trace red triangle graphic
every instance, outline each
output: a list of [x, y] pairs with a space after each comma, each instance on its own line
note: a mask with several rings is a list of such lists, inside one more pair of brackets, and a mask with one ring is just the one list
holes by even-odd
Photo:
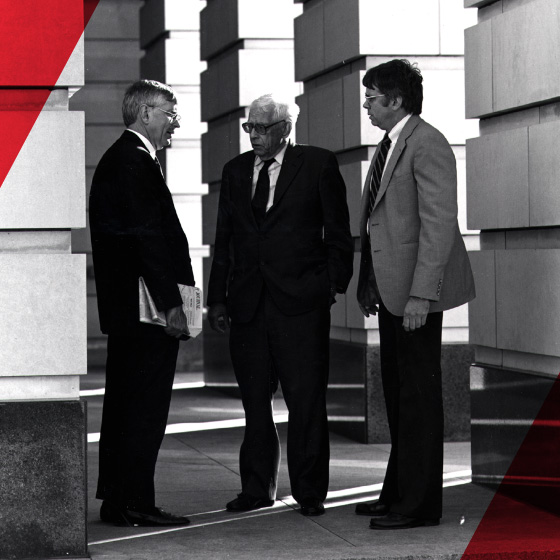
[[0, 58], [0, 110], [2, 114], [0, 121], [0, 137], [4, 139], [0, 153], [0, 187], [4, 181], [31, 130], [51, 91], [56, 83], [95, 9], [100, 0], [19, 0], [15, 2], [4, 3], [0, 20], [0, 52], [9, 54]]
[[497, 491], [462, 557], [463, 560], [515, 559], [523, 560], [560, 559], [560, 374], [549, 392], [537, 416], [529, 430]]

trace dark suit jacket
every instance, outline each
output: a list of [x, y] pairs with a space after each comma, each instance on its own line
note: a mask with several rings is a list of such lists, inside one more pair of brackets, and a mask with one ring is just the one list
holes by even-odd
[[345, 186], [334, 154], [321, 148], [289, 144], [286, 150], [275, 191], [274, 202], [259, 230], [251, 208], [252, 178], [255, 155], [252, 151], [240, 155], [226, 164], [223, 171], [213, 262], [209, 281], [207, 302], [209, 306], [219, 303], [227, 303], [230, 315], [234, 321], [247, 322], [253, 317], [264, 284], [279, 309], [286, 315], [297, 315], [328, 304], [331, 285], [341, 293], [345, 291], [352, 274], [353, 243], [350, 231]]
[[177, 284], [194, 285], [188, 243], [177, 216], [171, 195], [159, 168], [138, 136], [126, 130], [101, 158], [93, 178], [89, 206], [93, 259], [101, 330], [106, 334], [118, 334], [167, 336], [161, 328], [139, 323], [138, 280], [142, 275], [159, 310], [166, 310], [182, 304]]
[[375, 284], [385, 306], [393, 315], [402, 316], [410, 295], [431, 300], [430, 312], [438, 312], [462, 305], [475, 297], [474, 282], [469, 260], [457, 221], [457, 189], [455, 157], [445, 137], [436, 129], [417, 116], [412, 115], [402, 130], [384, 172], [371, 217], [371, 239], [367, 231], [369, 207], [369, 184], [371, 176], [371, 166], [363, 190], [360, 225], [361, 249], [361, 262], [358, 286], [358, 302], [364, 306], [378, 303]]

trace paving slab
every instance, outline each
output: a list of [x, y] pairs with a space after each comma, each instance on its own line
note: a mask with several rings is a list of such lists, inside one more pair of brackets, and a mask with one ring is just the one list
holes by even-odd
[[[156, 473], [157, 504], [172, 512], [189, 516], [192, 525], [170, 529], [114, 527], [99, 521], [99, 501], [94, 498], [97, 475], [98, 443], [88, 444], [89, 550], [93, 560], [173, 560], [178, 559], [223, 560], [292, 560], [378, 560], [425, 559], [457, 560], [461, 557], [493, 496], [492, 491], [469, 483], [470, 445], [464, 442], [445, 444], [445, 471], [451, 478], [445, 483], [454, 485], [444, 488], [444, 516], [440, 526], [399, 531], [376, 531], [369, 529], [369, 518], [354, 515], [355, 502], [376, 498], [383, 480], [390, 447], [382, 444], [364, 445], [331, 433], [331, 493], [326, 502], [326, 515], [315, 518], [303, 518], [291, 498], [286, 463], [286, 424], [278, 424], [278, 430], [282, 445], [282, 459], [279, 480], [278, 500], [274, 507], [243, 514], [225, 512], [225, 504], [239, 492], [238, 453], [243, 434], [242, 427], [172, 434], [166, 435], [160, 452]], [[202, 422], [238, 418], [241, 405], [239, 399], [205, 388], [174, 391], [170, 419], [172, 423]], [[89, 431], [99, 431], [102, 396], [87, 397], [89, 405]], [[103, 383], [102, 375], [96, 381], [90, 380], [88, 388], [93, 389]]]

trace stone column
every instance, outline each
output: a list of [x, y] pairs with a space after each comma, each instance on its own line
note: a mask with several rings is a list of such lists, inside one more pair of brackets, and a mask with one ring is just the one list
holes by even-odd
[[[293, 20], [302, 10], [290, 0], [209, 0], [201, 13], [201, 58], [207, 62], [207, 68], [201, 75], [201, 100], [202, 120], [208, 123], [208, 130], [202, 137], [202, 181], [208, 184], [208, 194], [203, 201], [203, 241], [210, 246], [214, 243], [217, 209], [222, 169], [226, 162], [237, 155], [251, 149], [249, 136], [240, 129], [248, 114], [247, 107], [255, 98], [267, 93], [277, 93], [292, 100], [300, 91], [294, 80]], [[236, 386], [229, 358], [227, 337], [216, 335], [207, 327], [204, 332], [204, 370], [206, 384], [222, 387]], [[205, 259], [205, 287], [208, 279], [210, 259]]]
[[[361, 81], [366, 69], [394, 58], [405, 58], [418, 63], [424, 77], [424, 118], [443, 132], [452, 146], [457, 159], [459, 182], [459, 221], [468, 249], [478, 249], [477, 232], [467, 230], [465, 215], [465, 138], [473, 134], [473, 124], [464, 120], [463, 28], [468, 19], [460, 3], [447, 0], [395, 0], [391, 2], [373, 2], [369, 0], [295, 0], [304, 4], [304, 13], [295, 20], [295, 60], [296, 80], [304, 82], [304, 94], [297, 99], [302, 110], [297, 129], [297, 141], [321, 146], [336, 152], [346, 184], [353, 236], [358, 237], [359, 205], [363, 183], [376, 145], [384, 133], [372, 127], [362, 106], [364, 91]], [[359, 263], [356, 253], [354, 276], [345, 297], [340, 297], [332, 312], [331, 349], [331, 378], [329, 394], [329, 416], [331, 428], [362, 441], [373, 442], [389, 442], [379, 370], [377, 317], [364, 318], [357, 305], [356, 292]], [[446, 438], [457, 441], [469, 438], [468, 370], [471, 354], [468, 345], [467, 306], [444, 313], [443, 362]]]
[[[560, 369], [560, 291], [557, 286], [560, 275], [560, 105], [560, 83], [557, 78], [560, 46], [560, 0], [465, 0], [465, 7], [478, 7], [478, 24], [466, 30], [466, 117], [479, 119], [479, 136], [467, 141], [467, 202], [469, 227], [481, 230], [481, 251], [472, 256], [478, 295], [469, 310], [470, 338], [475, 347], [475, 363], [471, 370], [473, 481], [495, 483], [501, 480]], [[542, 444], [531, 450], [533, 460], [519, 476], [517, 483], [545, 484], [537, 467], [551, 464], [554, 457], [544, 444], [558, 438], [557, 430], [536, 426]], [[559, 475], [555, 469], [550, 475], [549, 482]]]
[[[203, 286], [203, 258], [208, 256], [209, 251], [202, 239], [202, 196], [207, 193], [207, 187], [203, 184], [201, 174], [201, 135], [207, 128], [201, 123], [200, 110], [200, 74], [206, 67], [200, 60], [200, 35], [199, 30], [200, 10], [207, 4], [202, 0], [147, 0], [140, 13], [140, 45], [146, 52], [141, 61], [141, 78], [161, 80], [173, 87], [178, 99], [178, 111], [182, 118], [180, 128], [175, 132], [171, 147], [158, 153], [178, 215], [188, 239], [196, 285]], [[177, 368], [178, 371], [200, 371], [202, 367], [202, 336], [181, 345]]]
[[[0, 189], [0, 454], [0, 558], [88, 558], [86, 536], [86, 410], [79, 398], [79, 377], [86, 373], [86, 256], [72, 254], [71, 230], [85, 227], [84, 113], [69, 111], [69, 95], [84, 84], [83, 39], [79, 41], [54, 88], [44, 69], [53, 67], [53, 58], [62, 54], [53, 52], [47, 29], [43, 34], [38, 33], [32, 61], [21, 52], [20, 68], [30, 65], [34, 72], [3, 77], [0, 101], [1, 118], [23, 123], [38, 117]], [[75, 33], [72, 47], [83, 29], [82, 1], [65, 15], [58, 33]], [[3, 138], [7, 145], [14, 138]], [[34, 30], [42, 24], [34, 22]], [[65, 62], [70, 52], [64, 54]]]
[[[93, 173], [102, 155], [121, 134], [124, 129], [121, 111], [122, 101], [126, 88], [140, 77], [139, 61], [141, 54], [139, 43], [139, 11], [143, 0], [100, 0], [85, 30], [85, 86], [71, 97], [70, 109], [83, 111], [85, 115], [85, 167], [87, 192], [86, 201], [87, 206]], [[90, 368], [105, 368], [106, 352], [106, 337], [100, 331], [90, 243], [89, 220], [85, 220], [87, 228], [72, 232], [72, 249], [74, 253], [83, 253], [87, 256], [88, 364]]]

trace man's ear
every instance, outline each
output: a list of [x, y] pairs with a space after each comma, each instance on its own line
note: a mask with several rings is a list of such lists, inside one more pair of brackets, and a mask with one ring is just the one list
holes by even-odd
[[144, 104], [143, 103], [140, 107], [138, 114], [138, 119], [145, 124], [148, 124], [150, 117], [148, 109], [148, 106]]
[[292, 130], [292, 123], [288, 121], [282, 124], [284, 124], [284, 129], [283, 138], [287, 138], [290, 134]]
[[391, 106], [394, 111], [398, 110], [402, 107], [402, 103], [403, 101], [401, 96], [395, 96], [397, 97], [391, 99]]

